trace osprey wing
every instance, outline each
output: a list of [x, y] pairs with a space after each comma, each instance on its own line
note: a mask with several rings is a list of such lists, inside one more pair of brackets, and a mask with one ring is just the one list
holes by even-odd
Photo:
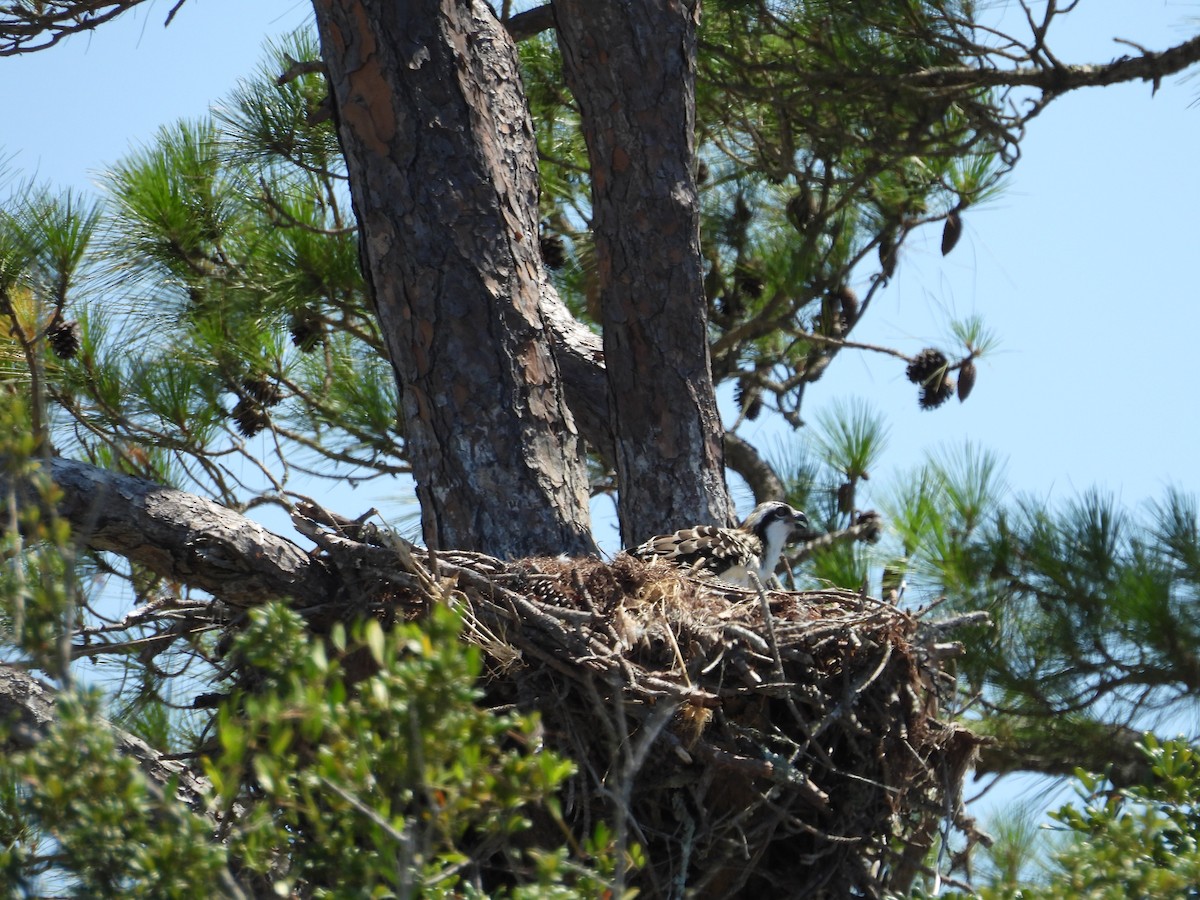
[[632, 551], [632, 555], [648, 560], [658, 558], [669, 562], [685, 570], [699, 574], [708, 574], [720, 577], [731, 570], [738, 570], [739, 574], [757, 567], [762, 550], [762, 543], [757, 537], [742, 530], [705, 525], [681, 530], [672, 534], [653, 537]]

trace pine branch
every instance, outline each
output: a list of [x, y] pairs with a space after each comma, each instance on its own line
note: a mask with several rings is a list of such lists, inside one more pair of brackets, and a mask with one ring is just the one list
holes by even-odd
[[724, 437], [725, 464], [744, 479], [753, 493], [756, 503], [784, 498], [786, 494], [786, 486], [772, 467], [758, 452], [754, 447], [733, 432], [726, 432]]
[[540, 33], [555, 28], [555, 20], [553, 4], [547, 3], [524, 11], [504, 20], [503, 23], [513, 40], [517, 42], [533, 37]]
[[[1142, 783], [1151, 777], [1150, 762], [1140, 747], [1144, 733], [1125, 726], [1042, 717], [1034, 717], [1022, 722], [1008, 719], [996, 729], [981, 746], [975, 768], [977, 776], [1030, 772], [1054, 776], [1072, 776], [1077, 768], [1106, 775], [1118, 787]], [[1001, 721], [991, 717], [993, 724]]]
[[[143, 2], [143, 0], [66, 0], [66, 2], [32, 3], [15, 2], [6, 6], [0, 14], [0, 57], [32, 52], [53, 46], [69, 35], [90, 31]], [[172, 9], [167, 22], [174, 16], [176, 9]]]
[[[148, 791], [162, 806], [155, 809], [154, 816], [163, 820], [163, 827], [171, 828], [172, 808], [166, 801], [168, 796], [181, 803], [193, 814], [211, 823], [215, 831], [224, 817], [211, 806], [212, 790], [207, 781], [193, 773], [183, 762], [168, 758], [140, 738], [103, 719], [95, 725], [110, 732], [117, 753], [133, 760], [145, 778]], [[51, 733], [57, 720], [56, 690], [14, 666], [0, 664], [0, 721], [6, 724], [0, 731], [0, 750], [6, 753], [34, 751], [44, 740], [52, 739]], [[247, 896], [230, 870], [226, 867], [219, 878], [224, 896], [241, 899]], [[228, 812], [236, 817], [244, 814], [240, 804], [235, 804]]]
[[[62, 492], [55, 511], [70, 524], [75, 539], [91, 549], [115, 552], [161, 576], [201, 589], [233, 605], [249, 605], [284, 596], [306, 604], [327, 600], [337, 587], [332, 575], [291, 542], [272, 533], [236, 512], [193, 494], [67, 459], [52, 459], [49, 464], [51, 477]], [[16, 491], [19, 505], [39, 503], [30, 479], [16, 481], [6, 472], [0, 476], [0, 491]]]
[[1200, 35], [1189, 40], [1163, 51], [1144, 50], [1139, 56], [1124, 56], [1105, 64], [1082, 64], [1070, 65], [1045, 63], [1004, 68], [992, 68], [968, 66], [932, 67], [905, 74], [843, 71], [814, 71], [798, 73], [804, 81], [814, 86], [852, 89], [856, 86], [885, 84], [889, 86], [923, 91], [953, 89], [1033, 87], [1053, 96], [1086, 87], [1097, 87], [1140, 80], [1152, 82], [1156, 91], [1163, 79], [1180, 72], [1200, 60]]
[[614, 440], [610, 423], [602, 337], [576, 319], [554, 290], [547, 289], [542, 292], [539, 308], [542, 323], [546, 327], [562, 378], [564, 390], [577, 427], [587, 442], [606, 460], [614, 459]]

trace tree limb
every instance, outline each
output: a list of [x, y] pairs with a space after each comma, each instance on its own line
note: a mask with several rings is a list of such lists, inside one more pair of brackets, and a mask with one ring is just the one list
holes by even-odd
[[981, 746], [975, 768], [977, 776], [1030, 772], [1054, 776], [1072, 776], [1077, 768], [1106, 775], [1115, 786], [1120, 787], [1144, 782], [1151, 777], [1150, 763], [1139, 747], [1144, 733], [1125, 726], [1037, 717], [1015, 725], [1008, 721], [998, 730], [987, 728], [983, 732], [993, 731], [988, 742]]
[[739, 436], [731, 432], [726, 432], [724, 438], [725, 464], [744, 479], [752, 491], [756, 503], [761, 503], [766, 501], [783, 499], [786, 494], [786, 487], [771, 465], [761, 456], [755, 448]]
[[527, 39], [547, 30], [554, 28], [554, 11], [551, 3], [547, 3], [514, 15], [502, 23], [514, 41], [518, 42]]
[[[47, 737], [57, 718], [55, 709], [56, 691], [15, 666], [0, 664], [0, 721], [7, 726], [0, 734], [0, 745], [6, 752], [33, 750]], [[166, 758], [142, 739], [106, 721], [102, 725], [112, 733], [119, 752], [134, 759], [143, 773], [158, 790], [172, 788], [175, 796], [196, 814], [216, 822], [208, 805], [210, 791], [206, 782], [192, 773], [182, 762]]]
[[[15, 2], [5, 5], [0, 15], [0, 57], [32, 52], [51, 47], [69, 35], [90, 31], [140, 4], [143, 0], [62, 0], [35, 4]], [[175, 13], [172, 9], [168, 22]]]
[[[75, 540], [91, 549], [114, 552], [168, 579], [196, 587], [234, 605], [256, 604], [272, 598], [289, 597], [308, 604], [327, 600], [336, 590], [336, 579], [320, 564], [312, 560], [301, 548], [238, 513], [193, 494], [71, 460], [57, 458], [50, 461], [50, 475], [61, 491], [55, 511], [70, 524]], [[14, 481], [7, 472], [0, 474], [0, 491], [16, 491], [21, 506], [41, 502], [31, 479]]]
[[543, 291], [540, 302], [541, 317], [548, 330], [551, 346], [563, 380], [563, 388], [576, 425], [584, 439], [607, 461], [613, 460], [615, 451], [614, 437], [610, 423], [602, 338], [577, 319], [554, 291]]
[[963, 66], [927, 68], [905, 74], [837, 71], [801, 72], [802, 79], [812, 86], [835, 86], [847, 88], [886, 80], [890, 86], [918, 90], [965, 89], [988, 87], [1033, 87], [1054, 95], [1085, 87], [1095, 87], [1140, 80], [1152, 82], [1156, 90], [1162, 79], [1178, 73], [1200, 60], [1200, 35], [1163, 51], [1146, 51], [1140, 56], [1125, 56], [1104, 64], [1056, 65], [1036, 65], [996, 68]]

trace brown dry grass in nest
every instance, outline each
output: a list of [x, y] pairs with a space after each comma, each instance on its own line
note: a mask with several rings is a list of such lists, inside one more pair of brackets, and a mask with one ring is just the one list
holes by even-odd
[[[920, 644], [921, 625], [908, 614], [869, 598], [843, 591], [762, 594], [680, 577], [675, 570], [620, 557], [615, 563], [538, 561], [536, 567], [552, 577], [559, 602], [597, 614], [584, 627], [606, 635], [618, 662], [601, 675], [581, 667], [576, 678], [533, 663], [493, 691], [503, 696], [514, 686], [525, 704], [542, 710], [548, 735], [582, 765], [580, 792], [591, 797], [594, 811], [579, 803], [581, 832], [588, 833], [588, 814], [625, 816], [631, 837], [647, 847], [652, 866], [637, 879], [654, 896], [670, 896], [681, 881], [701, 896], [871, 896], [912, 877], [947, 809], [958, 808], [958, 787], [975, 742], [964, 731], [936, 720], [940, 672]], [[906, 857], [903, 838], [917, 841]]]
[[[389, 540], [386, 549], [330, 538], [326, 551], [416, 614], [433, 602], [451, 602], [463, 612], [466, 638], [482, 647], [488, 660], [487, 703], [541, 713], [545, 744], [574, 759], [579, 770], [562, 797], [564, 820], [581, 846], [601, 821], [613, 826], [619, 845], [642, 845], [649, 863], [640, 870], [617, 873], [617, 884], [639, 887], [644, 897], [873, 897], [908, 891], [942, 828], [960, 829], [969, 842], [979, 838], [960, 806], [960, 786], [979, 742], [969, 731], [939, 718], [940, 699], [955, 687], [941, 665], [963, 648], [945, 640], [946, 624], [927, 623], [885, 602], [844, 590], [762, 593], [682, 576], [666, 563], [649, 564], [621, 555], [615, 561], [538, 559], [507, 563], [470, 553], [430, 553]], [[562, 842], [562, 833], [542, 833], [551, 848]]]

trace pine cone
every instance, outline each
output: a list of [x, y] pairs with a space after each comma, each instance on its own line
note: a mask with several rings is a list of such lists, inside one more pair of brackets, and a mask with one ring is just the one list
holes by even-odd
[[843, 315], [848, 326], [852, 325], [857, 321], [860, 306], [858, 297], [855, 291], [847, 285], [842, 284], [833, 291], [833, 296], [839, 301]]
[[232, 411], [231, 416], [234, 420], [237, 429], [245, 438], [252, 438], [269, 424], [269, 416], [261, 406], [254, 402], [243, 399], [239, 401]]
[[47, 329], [46, 336], [52, 350], [60, 359], [67, 360], [72, 359], [78, 352], [81, 346], [81, 329], [78, 321], [74, 320], [66, 321], [59, 319]]
[[844, 514], [849, 513], [854, 508], [855, 498], [855, 484], [850, 480], [839, 485], [836, 496], [837, 500], [838, 511]]
[[947, 215], [944, 226], [940, 253], [944, 256], [951, 252], [961, 237], [963, 227], [961, 217], [957, 211], [952, 211]]
[[745, 314], [745, 305], [741, 296], [737, 291], [718, 297], [718, 309], [721, 316], [728, 320], [738, 319]]
[[940, 372], [944, 372], [948, 364], [945, 355], [935, 348], [926, 348], [913, 358], [906, 369], [906, 376], [911, 383], [926, 385]]
[[892, 234], [883, 235], [878, 246], [878, 255], [882, 274], [885, 279], [889, 279], [894, 275], [897, 265], [897, 242]]
[[757, 298], [762, 295], [765, 285], [764, 281], [758, 274], [751, 271], [744, 270], [739, 273], [737, 286], [738, 290], [753, 298]]
[[761, 387], [750, 382], [746, 379], [739, 379], [735, 387], [734, 398], [738, 409], [743, 411], [746, 418], [751, 421], [756, 420], [761, 413], [763, 406]]
[[959, 375], [957, 390], [958, 398], [961, 402], [965, 401], [973, 389], [976, 380], [977, 370], [973, 360], [969, 360], [962, 365]]
[[540, 248], [543, 261], [548, 268], [556, 270], [563, 268], [566, 264], [567, 260], [564, 242], [561, 236], [556, 234], [545, 234], [540, 237]]
[[934, 409], [945, 403], [955, 392], [955, 381], [943, 374], [941, 378], [929, 383], [925, 384], [920, 393], [919, 404], [923, 409]]
[[282, 398], [282, 392], [278, 383], [268, 379], [264, 376], [255, 376], [242, 381], [242, 387], [251, 398], [264, 406], [270, 407], [278, 404]]
[[804, 233], [819, 214], [820, 208], [818, 201], [807, 187], [803, 187], [787, 203], [785, 212], [790, 222], [797, 231]]
[[860, 513], [857, 517], [854, 524], [869, 526], [861, 538], [861, 540], [872, 543], [878, 542], [881, 538], [883, 533], [882, 524], [882, 519], [878, 512], [871, 510]]
[[310, 307], [305, 307], [292, 313], [290, 318], [289, 329], [293, 343], [301, 352], [308, 353], [315, 349], [321, 336], [321, 321], [319, 312], [315, 309]]
[[753, 216], [753, 211], [740, 193], [735, 199], [732, 221], [738, 226], [743, 227], [750, 222]]

